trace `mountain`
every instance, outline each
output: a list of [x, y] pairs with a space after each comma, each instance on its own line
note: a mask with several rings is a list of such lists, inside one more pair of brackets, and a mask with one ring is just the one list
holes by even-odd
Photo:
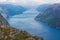
[[[0, 4], [0, 10], [3, 11], [4, 11], [4, 14], [6, 11], [6, 14], [10, 15], [7, 17], [12, 16], [16, 14], [21, 14], [28, 9], [26, 9], [26, 8], [18, 5], [8, 4]], [[1, 10], [1, 9], [2, 9], [3, 10]]]
[[10, 26], [6, 19], [0, 14], [0, 40], [44, 40], [42, 38], [37, 36], [33, 36], [27, 32], [22, 30], [19, 30]]
[[43, 5], [39, 5], [36, 9], [37, 11], [42, 12], [46, 10], [50, 5], [51, 4], [41, 4]]
[[59, 3], [57, 4], [53, 4], [47, 8], [44, 12], [39, 14], [39, 15], [36, 16], [35, 20], [44, 22], [50, 25], [55, 27], [59, 27], [60, 29], [60, 4]]

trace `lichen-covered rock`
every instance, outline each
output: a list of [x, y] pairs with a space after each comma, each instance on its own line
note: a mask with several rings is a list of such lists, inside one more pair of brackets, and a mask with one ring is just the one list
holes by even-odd
[[51, 4], [53, 5], [49, 5], [51, 6], [47, 8], [44, 12], [39, 14], [39, 15], [34, 19], [38, 21], [42, 21], [50, 25], [55, 27], [59, 27], [60, 29], [60, 4]]

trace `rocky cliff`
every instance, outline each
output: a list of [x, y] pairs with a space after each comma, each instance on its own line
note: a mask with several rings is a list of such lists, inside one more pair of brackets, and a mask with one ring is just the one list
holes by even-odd
[[37, 36], [33, 36], [27, 32], [22, 30], [14, 29], [16, 28], [11, 27], [4, 17], [0, 14], [0, 40], [44, 40], [42, 38]]
[[50, 5], [43, 13], [41, 13], [37, 16], [36, 16], [35, 20], [44, 22], [50, 25], [55, 27], [59, 27], [60, 29], [60, 4], [54, 4]]

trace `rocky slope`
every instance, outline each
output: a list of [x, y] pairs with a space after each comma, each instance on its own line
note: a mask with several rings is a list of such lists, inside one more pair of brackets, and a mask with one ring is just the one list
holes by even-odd
[[30, 35], [28, 32], [16, 29], [11, 27], [7, 21], [6, 22], [6, 18], [5, 20], [4, 18], [0, 13], [0, 40], [43, 40], [41, 37], [35, 36]]
[[52, 4], [51, 6], [46, 9], [43, 13], [41, 13], [37, 16], [36, 16], [35, 20], [44, 22], [50, 25], [55, 27], [59, 27], [60, 29], [60, 4]]

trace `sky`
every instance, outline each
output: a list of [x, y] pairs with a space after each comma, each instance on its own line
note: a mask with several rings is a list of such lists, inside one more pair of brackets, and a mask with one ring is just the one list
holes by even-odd
[[25, 6], [35, 6], [47, 3], [59, 3], [60, 1], [60, 0], [0, 0], [1, 3], [8, 3], [20, 5]]

